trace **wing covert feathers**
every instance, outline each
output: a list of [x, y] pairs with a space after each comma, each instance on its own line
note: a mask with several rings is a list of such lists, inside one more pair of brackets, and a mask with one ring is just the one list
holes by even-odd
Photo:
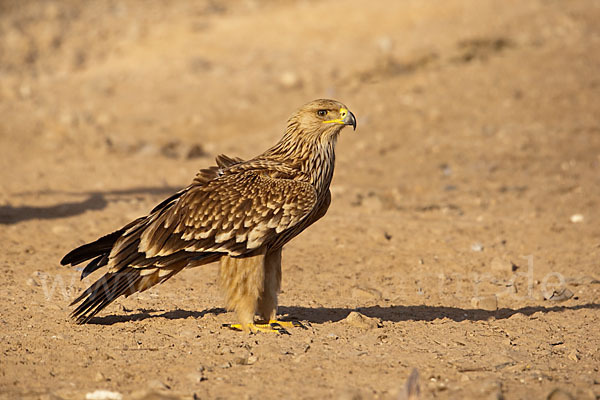
[[268, 243], [279, 233], [296, 225], [309, 214], [316, 204], [316, 193], [313, 187], [307, 182], [285, 179], [275, 179], [251, 170], [241, 173], [227, 174], [217, 178], [204, 185], [196, 185], [189, 188], [174, 205], [155, 218], [145, 229], [140, 237], [139, 250], [145, 253], [147, 257], [166, 256], [182, 250], [190, 252], [222, 252], [232, 256], [239, 256]]

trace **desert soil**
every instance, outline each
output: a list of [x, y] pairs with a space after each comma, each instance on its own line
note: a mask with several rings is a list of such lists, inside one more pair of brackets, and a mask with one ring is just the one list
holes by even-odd
[[[118, 393], [126, 399], [257, 398], [404, 398], [406, 377], [416, 368], [421, 399], [599, 399], [600, 387], [600, 1], [512, 0], [293, 1], [105, 2], [3, 0], [0, 11], [0, 399], [81, 399], [98, 389]], [[289, 335], [239, 333], [220, 327], [236, 318], [225, 311], [215, 265], [182, 272], [164, 285], [116, 302], [85, 326], [69, 320], [69, 303], [97, 274], [80, 283], [77, 269], [62, 267], [58, 262], [67, 251], [122, 226], [189, 182], [199, 168], [210, 166], [218, 153], [247, 158], [258, 154], [279, 139], [288, 116], [302, 104], [320, 97], [335, 98], [348, 105], [358, 118], [358, 131], [343, 130], [338, 146], [332, 205], [326, 217], [289, 244], [284, 251], [283, 286], [279, 311], [282, 318], [301, 320], [308, 329], [293, 329]]]

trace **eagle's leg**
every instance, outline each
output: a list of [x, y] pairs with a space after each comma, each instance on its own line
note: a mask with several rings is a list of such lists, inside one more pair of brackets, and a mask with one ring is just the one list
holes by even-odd
[[281, 286], [281, 256], [282, 248], [266, 253], [265, 258], [265, 269], [263, 290], [259, 298], [257, 312], [259, 316], [261, 324], [267, 325], [281, 333], [288, 333], [285, 328], [299, 327], [308, 329], [298, 321], [281, 321], [276, 319], [276, 315], [278, 302], [278, 296]]
[[[266, 253], [260, 250], [249, 256], [236, 258], [225, 256], [221, 258], [220, 271], [220, 281], [226, 293], [227, 305], [228, 310], [234, 310], [239, 318], [239, 324], [224, 324], [229, 328], [246, 332], [276, 332], [282, 334], [289, 334], [285, 328], [296, 327], [305, 327], [298, 322], [279, 321], [275, 320], [277, 305], [277, 296], [280, 288], [281, 278], [281, 250]], [[254, 324], [254, 317], [258, 313], [260, 320]]]
[[257, 312], [262, 322], [267, 323], [275, 320], [278, 302], [278, 295], [281, 285], [281, 248], [277, 250], [268, 252], [265, 254], [264, 269], [264, 278], [262, 292], [258, 300]]
[[242, 330], [247, 331], [253, 330], [254, 316], [256, 312], [259, 297], [263, 289], [265, 252], [263, 250], [244, 257], [237, 257], [222, 256], [220, 262], [220, 282], [225, 291], [226, 299], [227, 309], [235, 311], [239, 320]]

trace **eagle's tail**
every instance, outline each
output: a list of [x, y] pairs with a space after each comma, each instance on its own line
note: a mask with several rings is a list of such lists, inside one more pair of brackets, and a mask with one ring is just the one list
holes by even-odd
[[138, 218], [117, 231], [104, 236], [95, 241], [81, 246], [71, 251], [62, 258], [61, 265], [72, 265], [74, 266], [86, 261], [91, 260], [86, 267], [82, 270], [81, 279], [82, 279], [103, 266], [107, 265], [108, 261], [108, 257], [113, 247], [119, 238], [130, 228], [141, 222], [145, 218]]
[[84, 300], [71, 314], [71, 317], [75, 319], [78, 324], [83, 324], [87, 322], [100, 311], [121, 295], [128, 295], [137, 291], [140, 281], [144, 277], [139, 273], [142, 271], [132, 268], [124, 268], [116, 273], [107, 273], [95, 282], [78, 296], [70, 305], [72, 306]]
[[124, 227], [95, 241], [76, 248], [67, 254], [60, 262], [64, 265], [76, 265], [86, 261], [91, 260], [83, 270], [81, 276], [81, 280], [100, 268], [109, 264], [109, 255], [113, 252], [109, 271], [97, 280], [84, 291], [72, 302], [71, 306], [81, 302], [70, 315], [80, 324], [87, 323], [90, 319], [120, 296], [128, 296], [134, 293], [143, 291], [157, 284], [165, 281], [186, 267], [198, 266], [217, 260], [219, 256], [215, 253], [200, 253], [195, 257], [191, 252], [181, 251], [165, 256], [148, 257], [143, 253], [138, 251], [139, 239], [144, 223], [145, 217], [133, 221]]
[[194, 258], [190, 258], [190, 254], [183, 251], [164, 257], [147, 259], [148, 265], [142, 267], [124, 266], [114, 272], [107, 272], [77, 297], [70, 305], [74, 305], [81, 302], [71, 314], [78, 324], [87, 323], [90, 319], [120, 296], [128, 296], [134, 293], [143, 291], [157, 284], [164, 282], [185, 268], [203, 265], [218, 260], [222, 254], [214, 253], [203, 253]]

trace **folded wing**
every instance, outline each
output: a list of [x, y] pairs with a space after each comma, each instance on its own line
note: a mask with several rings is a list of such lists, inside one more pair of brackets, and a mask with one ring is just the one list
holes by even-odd
[[[138, 251], [143, 252], [146, 257], [164, 257], [183, 250], [187, 252], [221, 252], [233, 256], [241, 256], [271, 242], [282, 232], [294, 226], [308, 216], [316, 204], [316, 193], [313, 187], [308, 183], [296, 180], [273, 178], [258, 171], [251, 170], [232, 174], [226, 174], [203, 185], [192, 186], [171, 205], [158, 212], [140, 233]], [[116, 253], [123, 244], [115, 246]]]

